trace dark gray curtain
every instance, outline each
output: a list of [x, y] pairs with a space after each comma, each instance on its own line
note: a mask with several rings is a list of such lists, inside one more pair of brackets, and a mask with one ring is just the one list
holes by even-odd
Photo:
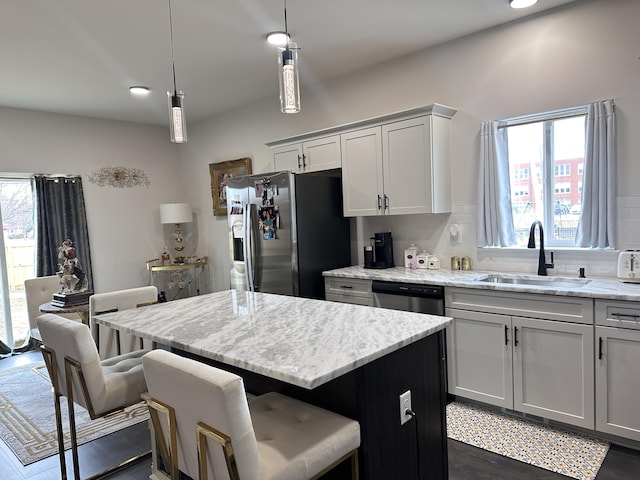
[[93, 284], [89, 238], [82, 184], [80, 177], [57, 177], [37, 175], [33, 178], [34, 183], [36, 220], [36, 277], [56, 274], [58, 267], [58, 248], [67, 238], [73, 242], [81, 268], [87, 276], [89, 289], [93, 289]]

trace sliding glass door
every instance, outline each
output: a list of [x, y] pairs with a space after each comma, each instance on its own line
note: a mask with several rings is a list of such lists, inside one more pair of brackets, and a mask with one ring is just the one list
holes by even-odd
[[22, 346], [28, 338], [29, 325], [24, 288], [24, 280], [35, 276], [34, 260], [35, 256], [35, 244], [32, 188], [30, 179], [0, 178], [0, 218], [4, 232], [0, 240], [0, 310], [2, 317], [0, 324], [0, 341], [10, 348], [16, 348]]

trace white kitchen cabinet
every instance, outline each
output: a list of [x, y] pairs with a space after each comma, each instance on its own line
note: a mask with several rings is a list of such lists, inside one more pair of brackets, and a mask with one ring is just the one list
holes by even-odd
[[448, 383], [449, 393], [459, 396], [506, 408], [513, 408], [512, 348], [509, 340], [511, 325], [511, 317], [504, 315], [469, 311], [447, 308], [444, 315], [455, 318], [453, 322], [446, 330]]
[[450, 118], [432, 114], [383, 124], [342, 134], [341, 139], [342, 146], [343, 198], [345, 216], [362, 216], [449, 212], [451, 208], [450, 133]]
[[341, 135], [343, 199], [343, 211], [345, 216], [370, 216], [384, 214], [382, 146], [382, 127], [372, 127]]
[[290, 144], [274, 148], [272, 152], [275, 170], [278, 171], [290, 170], [300, 173], [305, 173], [333, 169], [341, 167], [340, 141], [339, 135], [333, 135], [314, 139], [310, 139], [303, 142]]
[[640, 377], [638, 370], [640, 363], [640, 302], [631, 302], [596, 300], [595, 359], [596, 411], [596, 430], [640, 442], [640, 416], [638, 412], [638, 399], [640, 399]]
[[494, 405], [586, 428], [594, 428], [593, 307], [590, 299], [488, 291], [482, 290], [453, 288], [445, 290], [446, 315], [454, 318], [453, 324], [447, 328], [448, 393]]
[[514, 410], [590, 429], [594, 429], [594, 397], [593, 326], [581, 324], [518, 317], [512, 316], [513, 348]]

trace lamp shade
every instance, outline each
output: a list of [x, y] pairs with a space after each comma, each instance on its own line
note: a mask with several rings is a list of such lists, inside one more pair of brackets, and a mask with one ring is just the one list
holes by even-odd
[[192, 210], [190, 204], [186, 203], [169, 203], [169, 204], [160, 204], [160, 218], [162, 224], [179, 224], [192, 222]]

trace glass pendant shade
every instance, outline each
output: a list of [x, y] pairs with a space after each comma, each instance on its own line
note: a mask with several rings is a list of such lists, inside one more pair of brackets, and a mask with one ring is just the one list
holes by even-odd
[[531, 6], [537, 3], [537, 0], [509, 0], [510, 7], [516, 9], [526, 8]]
[[297, 46], [294, 42], [290, 42], [280, 48], [278, 54], [279, 82], [281, 110], [284, 113], [296, 113], [301, 110], [300, 101], [298, 70]]
[[170, 138], [173, 143], [187, 143], [187, 138], [186, 121], [184, 109], [184, 100], [185, 94], [181, 91], [167, 91], [169, 107], [170, 119]]

